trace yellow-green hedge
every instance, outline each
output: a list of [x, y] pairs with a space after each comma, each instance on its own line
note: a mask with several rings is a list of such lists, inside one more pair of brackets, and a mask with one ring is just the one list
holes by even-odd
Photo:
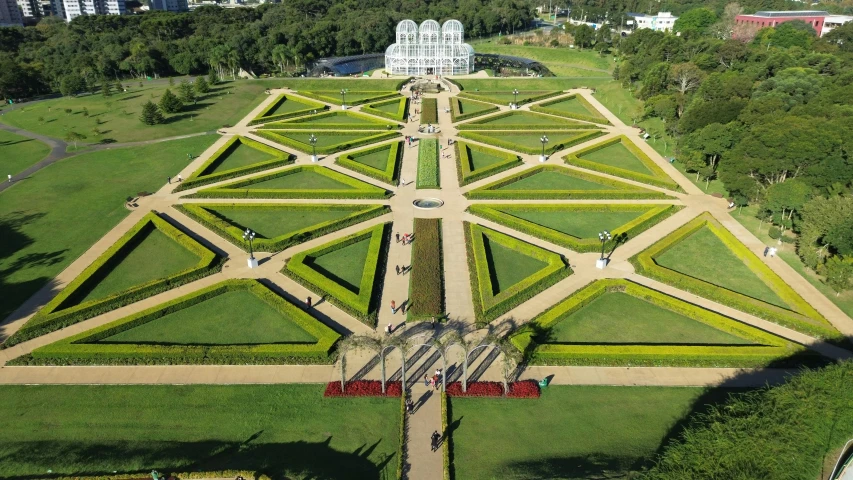
[[387, 166], [385, 170], [382, 171], [357, 161], [357, 157], [366, 155], [389, 148], [389, 144], [385, 144], [368, 148], [343, 155], [336, 158], [335, 163], [349, 169], [391, 185], [397, 186], [401, 164], [402, 150], [402, 141], [398, 141], [390, 144]]
[[[485, 91], [472, 93], [467, 91], [462, 91], [457, 96], [464, 99], [469, 99], [501, 105], [507, 105], [512, 102], [504, 101], [488, 95], [494, 93], [504, 94], [509, 92], [501, 91]], [[530, 92], [520, 92], [517, 101], [518, 106], [528, 103], [535, 102], [556, 96], [561, 95], [563, 91], [532, 91]]]
[[412, 247], [412, 259], [409, 291], [410, 305], [407, 309], [408, 319], [417, 320], [431, 318], [441, 318], [444, 314], [444, 272], [442, 258], [442, 228], [441, 219], [415, 218], [413, 232], [416, 240]]
[[460, 122], [483, 115], [499, 111], [499, 107], [495, 105], [479, 102], [475, 100], [466, 99], [467, 101], [487, 106], [488, 108], [469, 113], [462, 112], [461, 99], [457, 97], [450, 97], [451, 117], [452, 122]]
[[[460, 187], [477, 181], [523, 164], [519, 156], [515, 154], [492, 149], [478, 145], [461, 142], [456, 141], [454, 145], [456, 154], [457, 164], [457, 174]], [[481, 152], [504, 159], [504, 161], [496, 163], [480, 169], [472, 170], [473, 164], [469, 154], [469, 150]]]
[[551, 105], [572, 99], [576, 100], [589, 110], [597, 112], [596, 108], [580, 95], [574, 94], [558, 98], [550, 101], [531, 106], [530, 110], [542, 113], [596, 123], [610, 125], [612, 124], [601, 114], [595, 115], [591, 114], [587, 115], [550, 108], [547, 108]]
[[438, 123], [438, 112], [437, 99], [433, 98], [423, 98], [421, 103], [420, 114], [421, 115], [420, 122], [421, 125], [430, 124], [434, 125]]
[[[625, 178], [646, 184], [678, 191], [681, 187], [669, 175], [629, 139], [623, 135], [616, 137], [582, 149], [564, 157], [565, 162], [571, 165]], [[644, 174], [588, 160], [583, 159], [582, 156], [619, 143], [632, 153], [643, 165], [651, 171], [651, 175]]]
[[[393, 99], [376, 102], [370, 104], [362, 107], [361, 112], [367, 113], [395, 121], [402, 122], [406, 121], [408, 114], [408, 107], [409, 97], [402, 97], [399, 99]], [[375, 107], [397, 103], [398, 103], [398, 108], [396, 114], [392, 114]]]

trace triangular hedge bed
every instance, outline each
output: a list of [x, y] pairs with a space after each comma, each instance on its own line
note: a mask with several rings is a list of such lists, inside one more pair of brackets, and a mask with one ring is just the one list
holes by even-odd
[[[247, 243], [242, 236], [246, 228], [252, 228], [258, 233], [253, 243], [254, 251], [277, 252], [293, 246], [390, 212], [388, 205], [358, 205], [282, 204], [187, 203], [174, 206], [179, 210], [230, 242], [248, 251]], [[305, 215], [317, 215], [334, 213], [335, 218], [327, 220], [320, 219], [308, 226], [268, 238], [253, 225], [244, 225], [226, 216], [229, 210], [263, 213], [275, 213], [280, 219], [290, 213]]]
[[[840, 336], [839, 332], [818, 312], [757, 256], [744, 245], [709, 213], [705, 212], [630, 259], [636, 270], [640, 274], [745, 312], [754, 315], [817, 338], [835, 338]], [[657, 258], [695, 233], [706, 228], [761, 282], [790, 308], [783, 308], [729, 289], [659, 265]], [[710, 257], [694, 257], [694, 262], [715, 262], [720, 260]], [[726, 278], [720, 278], [719, 282], [724, 283]]]
[[[326, 110], [330, 107], [322, 103], [288, 94], [281, 94], [252, 120], [248, 124], [249, 126], [281, 120], [315, 113]], [[283, 106], [294, 107], [292, 108], [282, 108], [283, 112], [279, 112], [278, 109]]]
[[400, 137], [396, 130], [386, 130], [382, 131], [376, 130], [317, 130], [318, 143], [314, 148], [308, 142], [309, 130], [296, 130], [258, 130], [251, 132], [257, 136], [281, 145], [295, 149], [304, 153], [330, 154]]
[[[400, 96], [398, 92], [394, 91], [348, 91], [346, 94], [346, 106], [355, 106], [367, 103], [375, 102]], [[315, 90], [309, 91], [303, 90], [299, 90], [297, 95], [336, 105], [342, 105], [342, 98], [339, 90]]]
[[[193, 173], [174, 190], [180, 191], [245, 175], [293, 163], [296, 157], [289, 153], [279, 150], [242, 136], [234, 136], [229, 140]], [[250, 149], [269, 156], [269, 160], [264, 160], [244, 166], [217, 171], [219, 166], [231, 155], [240, 148]]]
[[[370, 326], [376, 326], [379, 294], [390, 236], [391, 224], [385, 223], [333, 241], [312, 249], [298, 253], [288, 259], [282, 273], [322, 296], [346, 312]], [[337, 260], [337, 264], [322, 266], [324, 262], [317, 260], [326, 255], [338, 255], [343, 249], [361, 244], [366, 248], [362, 270], [355, 286], [346, 282], [338, 272], [330, 271], [340, 265], [345, 257]]]
[[483, 118], [460, 124], [456, 127], [460, 130], [533, 130], [539, 131], [562, 130], [579, 130], [600, 128], [599, 126], [581, 122], [566, 118], [547, 115], [521, 110], [514, 110], [493, 115]]
[[495, 105], [468, 99], [464, 99], [457, 97], [450, 97], [451, 117], [452, 122], [458, 122], [499, 111], [499, 107]]
[[408, 107], [409, 97], [402, 97], [398, 99], [394, 98], [369, 104], [362, 107], [361, 112], [374, 115], [398, 122], [404, 122], [408, 115]]
[[[493, 149], [475, 144], [458, 141], [453, 144], [456, 152], [458, 181], [461, 187], [523, 164], [519, 156], [515, 154]], [[482, 160], [484, 157], [494, 162], [489, 164], [478, 166], [478, 159]]]
[[315, 115], [303, 116], [287, 120], [266, 124], [260, 128], [266, 130], [282, 129], [287, 130], [305, 129], [314, 130], [382, 130], [399, 129], [401, 125], [356, 112], [336, 110], [319, 113]]
[[[680, 190], [679, 185], [659, 166], [630, 140], [624, 134], [584, 148], [564, 157], [566, 163], [578, 167], [596, 171], [671, 190]], [[630, 169], [612, 165], [608, 165], [608, 161], [603, 161], [588, 157], [609, 148], [622, 148], [626, 150], [621, 154], [628, 153], [638, 168]]]
[[[573, 94], [533, 105], [529, 108], [532, 111], [574, 119], [607, 125], [611, 124], [599, 111], [582, 96], [577, 94]], [[579, 108], [571, 108], [572, 104]]]
[[[326, 364], [334, 362], [331, 352], [340, 335], [305, 312], [302, 307], [288, 301], [254, 279], [231, 279], [178, 298], [34, 350], [28, 362], [32, 364], [77, 365], [144, 364]], [[239, 336], [222, 339], [218, 338], [209, 341], [172, 342], [167, 339], [154, 341], [112, 340], [135, 329], [156, 327], [155, 322], [169, 321], [169, 315], [175, 315], [235, 292], [245, 292], [255, 301], [272, 310], [269, 314], [274, 321], [277, 316], [284, 322], [292, 322], [295, 328], [305, 333], [292, 341], [286, 338], [259, 341], [243, 344]], [[237, 317], [234, 322], [253, 322], [257, 318], [241, 318]], [[209, 316], [203, 316], [192, 321], [199, 322], [211, 321]], [[265, 337], [259, 331], [254, 337]], [[223, 335], [215, 330], [210, 335]]]
[[[510, 337], [511, 341], [527, 358], [532, 364], [551, 365], [616, 366], [656, 366], [759, 367], [783, 360], [793, 365], [820, 360], [820, 355], [786, 339], [624, 279], [606, 279], [593, 282], [539, 315]], [[675, 317], [694, 322], [700, 330], [694, 335], [706, 337], [699, 342], [648, 341], [636, 342], [621, 340], [599, 343], [584, 341], [583, 337], [574, 341], [561, 341], [553, 332], [561, 323], [577, 321], [571, 317], [605, 295], [616, 293], [627, 294], [640, 302], [632, 311], [639, 318], [643, 314], [637, 308], [662, 309], [668, 316], [657, 314], [658, 330], [644, 331], [639, 335], [651, 340], [665, 335], [668, 324]], [[600, 319], [627, 323], [626, 328], [618, 329], [630, 337], [632, 317], [622, 312], [612, 319]], [[717, 332], [715, 341], [706, 340], [711, 332]], [[730, 343], [726, 339], [737, 340]]]
[[[402, 140], [390, 143], [371, 147], [339, 156], [334, 162], [338, 165], [378, 180], [390, 185], [397, 185], [402, 161]], [[384, 168], [377, 168], [382, 164], [381, 160], [384, 160]]]
[[[572, 273], [567, 261], [562, 256], [518, 239], [473, 223], [464, 222], [465, 239], [476, 321], [480, 324], [487, 323], [523, 303]], [[536, 270], [522, 279], [508, 285], [499, 285], [500, 279], [497, 251], [499, 249], [516, 257], [530, 259], [530, 263]], [[517, 266], [505, 266], [507, 271], [527, 273]]]
[[534, 91], [521, 90], [517, 96], [513, 95], [511, 91], [475, 91], [477, 92], [463, 91], [458, 94], [458, 98], [469, 99], [501, 105], [509, 105], [517, 100], [518, 105], [523, 105], [527, 103], [535, 102], [563, 94], [563, 91], [546, 91], [542, 90]]
[[[542, 131], [534, 129], [526, 130], [494, 130], [472, 131], [459, 131], [459, 137], [513, 151], [530, 155], [538, 155], [542, 153], [541, 143]], [[546, 155], [550, 155], [554, 153], [591, 140], [605, 134], [605, 132], [598, 130], [548, 130], [549, 142], [544, 150]]]
[[[8, 347], [26, 340], [40, 336], [174, 288], [219, 271], [223, 259], [153, 212], [148, 214], [128, 231], [73, 280], [3, 344]], [[144, 282], [100, 298], [85, 300], [89, 293], [123, 261], [154, 230], [166, 236], [198, 259], [195, 264], [165, 277]]]

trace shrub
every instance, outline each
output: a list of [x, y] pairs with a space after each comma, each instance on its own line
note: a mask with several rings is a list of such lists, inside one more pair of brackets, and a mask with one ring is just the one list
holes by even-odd
[[[346, 387], [344, 391], [341, 390], [341, 385], [340, 381], [329, 382], [324, 392], [324, 397], [402, 397], [402, 382], [398, 381], [391, 382], [391, 381], [386, 382], [386, 391], [384, 395], [381, 390], [381, 381], [371, 380], [354, 380], [345, 383]], [[405, 413], [402, 418], [405, 419]]]
[[440, 188], [439, 158], [439, 145], [437, 139], [422, 139], [419, 141], [418, 156], [418, 164], [416, 186], [417, 189]]
[[420, 124], [424, 125], [427, 124], [432, 124], [434, 125], [438, 123], [438, 112], [437, 99], [433, 98], [423, 98], [421, 105], [421, 115]]
[[[457, 171], [458, 180], [461, 187], [462, 186], [475, 182], [487, 177], [515, 167], [523, 164], [519, 156], [510, 153], [492, 149], [478, 145], [460, 142], [456, 142], [454, 145], [458, 166]], [[505, 160], [473, 171], [473, 164], [470, 153], [472, 151], [481, 152], [504, 159]]]
[[452, 122], [460, 122], [483, 115], [499, 111], [499, 107], [481, 102], [478, 102], [474, 100], [468, 100], [469, 102], [476, 103], [487, 108], [473, 112], [467, 113], [463, 112], [461, 101], [458, 97], [450, 97], [451, 117]]
[[596, 123], [610, 125], [612, 124], [601, 114], [596, 115], [592, 114], [587, 115], [569, 112], [553, 108], [547, 108], [551, 105], [572, 99], [577, 101], [590, 111], [597, 112], [596, 108], [584, 98], [580, 95], [573, 94], [565, 97], [561, 97], [554, 100], [530, 106], [530, 110], [542, 113]]
[[[625, 136], [621, 136], [584, 148], [564, 157], [565, 162], [571, 165], [625, 178], [663, 188], [674, 190], [680, 190], [678, 183], [673, 180], [647, 155]], [[616, 144], [620, 143], [640, 161], [652, 174], [648, 175], [583, 159], [582, 156]]]
[[[337, 164], [359, 173], [389, 184], [394, 185], [398, 182], [402, 156], [402, 141], [397, 141], [390, 144], [385, 144], [357, 151], [339, 157], [334, 161]], [[358, 157], [371, 154], [388, 148], [390, 146], [386, 168], [384, 172], [363, 163], [357, 161]]]
[[441, 408], [442, 431], [445, 436], [445, 444], [442, 450], [443, 462], [443, 480], [451, 480], [451, 458], [450, 458], [452, 447], [452, 436], [449, 429], [450, 415], [448, 404], [447, 396], [446, 392], [440, 392]]
[[779, 239], [782, 235], [781, 229], [779, 227], [775, 226], [771, 226], [768, 230], [768, 236], [772, 239]]
[[[467, 385], [467, 391], [463, 393], [461, 382], [455, 382], [448, 385], [446, 391], [447, 396], [454, 397], [500, 397], [504, 396], [503, 384], [499, 382], [469, 382]], [[510, 383], [507, 398], [540, 398], [540, 393], [538, 383], [532, 379]]]
[[[536, 155], [541, 153], [541, 148], [524, 146], [513, 142], [500, 139], [470, 131], [459, 131], [460, 137], [510, 150], [532, 155]], [[566, 149], [578, 144], [586, 142], [604, 134], [604, 132], [597, 130], [580, 130], [575, 137], [566, 142], [549, 144], [545, 150], [546, 154], [552, 154], [555, 152]], [[537, 135], [541, 133], [537, 131]], [[528, 132], [533, 134], [534, 132]]]
[[[387, 100], [372, 103], [361, 108], [361, 112], [367, 113], [389, 119], [395, 121], [405, 121], [408, 116], [409, 97], [403, 97], [399, 99], [394, 98]], [[376, 107], [393, 104], [398, 103], [398, 110], [393, 114], [379, 109]]]
[[328, 106], [322, 103], [300, 98], [298, 102], [306, 105], [305, 109], [279, 114], [271, 115], [267, 115], [272, 111], [279, 107], [282, 103], [289, 100], [286, 94], [281, 94], [252, 120], [247, 125], [250, 126], [307, 115], [317, 110], [323, 111], [328, 110]]
[[[316, 147], [317, 154], [330, 154], [390, 139], [399, 137], [399, 133], [395, 131], [385, 131], [383, 132], [373, 131], [364, 132], [366, 136], [359, 139], [321, 147]], [[270, 130], [257, 130], [252, 133], [258, 136], [279, 144], [291, 147], [305, 153], [311, 153], [315, 150], [308, 144], [282, 135]], [[349, 134], [353, 132], [349, 130], [347, 131], [323, 131], [324, 134]]]
[[412, 249], [412, 265], [410, 291], [411, 304], [407, 311], [409, 318], [414, 319], [433, 318], [442, 316], [444, 312], [444, 299], [442, 253], [442, 243], [441, 220], [435, 219], [415, 218], [413, 231], [415, 240]]

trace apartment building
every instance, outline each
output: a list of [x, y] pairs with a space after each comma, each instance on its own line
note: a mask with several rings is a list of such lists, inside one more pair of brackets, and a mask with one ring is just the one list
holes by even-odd
[[23, 26], [23, 19], [16, 1], [14, 0], [0, 0], [0, 27], [19, 26]]

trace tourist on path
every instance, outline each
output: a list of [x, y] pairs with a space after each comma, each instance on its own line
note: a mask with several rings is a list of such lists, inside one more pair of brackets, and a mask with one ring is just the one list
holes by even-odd
[[431, 447], [433, 452], [435, 452], [439, 447], [439, 442], [441, 438], [441, 436], [436, 429], [431, 436]]
[[394, 300], [391, 300], [390, 305], [390, 306], [392, 310], [392, 314], [395, 314], [396, 312], [396, 304]]
[[310, 296], [309, 295], [306, 299], [306, 304], [308, 309], [310, 309], [312, 306], [312, 297]]

